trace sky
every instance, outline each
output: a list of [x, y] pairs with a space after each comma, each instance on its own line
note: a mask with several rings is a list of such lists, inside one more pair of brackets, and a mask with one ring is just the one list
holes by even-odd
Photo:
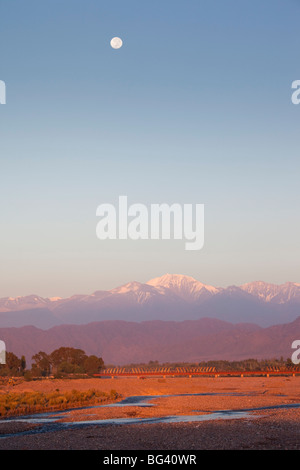
[[[0, 107], [0, 297], [36, 294], [47, 297], [66, 296], [114, 287], [133, 280], [143, 282], [166, 273], [187, 274], [207, 284], [224, 287], [259, 280], [279, 284], [289, 281], [300, 282], [299, 153], [300, 107], [291, 103], [291, 82], [300, 79], [299, 54], [300, 37], [299, 26], [300, 4], [299, 0], [171, 0], [157, 1], [117, 0], [113, 2], [96, 0], [0, 0], [0, 79], [6, 82], [6, 104]], [[120, 195], [127, 195], [129, 203], [205, 204], [205, 242], [202, 251], [185, 251], [183, 240], [99, 240], [96, 236], [96, 208], [103, 203], [117, 204]], [[110, 39], [116, 36], [123, 39], [123, 47], [117, 51], [110, 47]]]

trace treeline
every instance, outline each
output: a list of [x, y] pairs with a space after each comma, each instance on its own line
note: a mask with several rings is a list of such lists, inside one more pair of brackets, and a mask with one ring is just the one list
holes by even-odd
[[[272, 369], [294, 369], [299, 367], [292, 363], [290, 358], [285, 359], [282, 357], [279, 359], [275, 358], [269, 359], [252, 359], [252, 358], [239, 361], [216, 360], [196, 362], [165, 362], [161, 363], [158, 361], [150, 361], [147, 363], [136, 363], [128, 364], [122, 367], [130, 369], [131, 368], [151, 369], [160, 368], [165, 368], [176, 369], [177, 367], [184, 368], [214, 368], [218, 371], [264, 371]], [[107, 368], [115, 366], [107, 365]]]
[[203, 362], [199, 363], [199, 367], [214, 367], [218, 370], [223, 371], [264, 371], [272, 369], [276, 370], [277, 369], [281, 370], [286, 369], [294, 368], [296, 367], [292, 362], [290, 358], [287, 358], [285, 361], [282, 357], [279, 359], [264, 359], [260, 360], [254, 359], [248, 359], [240, 361], [227, 361], [219, 360]]
[[[41, 351], [33, 356], [31, 368], [27, 368], [24, 354], [19, 358], [12, 352], [6, 352], [6, 364], [0, 364], [0, 377], [23, 377], [27, 380], [37, 378], [53, 376], [57, 378], [72, 375], [86, 375], [91, 376], [100, 372], [106, 368], [103, 359], [94, 355], [88, 356], [83, 350], [69, 347], [62, 347], [49, 354]], [[192, 367], [201, 368], [214, 368], [218, 371], [257, 371], [292, 369], [299, 369], [300, 365], [293, 364], [290, 358], [284, 359], [282, 357], [279, 359], [247, 359], [239, 361], [214, 360], [210, 361], [194, 362], [180, 362], [172, 363], [168, 362], [150, 361], [147, 363], [134, 363], [121, 366], [126, 369], [135, 368], [147, 369], [162, 368], [176, 369], [178, 367], [188, 368]], [[107, 365], [107, 368], [116, 367], [116, 365]]]
[[41, 351], [32, 357], [32, 363], [31, 368], [27, 368], [25, 356], [17, 357], [13, 352], [6, 352], [6, 364], [0, 364], [0, 376], [4, 377], [6, 376], [23, 377], [28, 380], [36, 378], [52, 376], [59, 377], [67, 376], [71, 374], [81, 374], [90, 376], [99, 372], [105, 368], [103, 358], [92, 355], [88, 356], [83, 350], [69, 347], [62, 347], [49, 354]]

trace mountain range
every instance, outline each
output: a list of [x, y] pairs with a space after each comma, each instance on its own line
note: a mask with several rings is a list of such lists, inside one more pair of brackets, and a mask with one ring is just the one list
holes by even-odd
[[145, 283], [131, 282], [111, 290], [100, 290], [88, 295], [74, 295], [68, 298], [45, 298], [35, 295], [14, 298], [8, 297], [0, 299], [0, 327], [19, 327], [31, 325], [43, 329], [65, 324], [80, 325], [111, 320], [120, 320], [130, 322], [141, 322], [159, 320], [181, 322], [187, 320], [196, 320], [204, 317], [217, 319], [234, 323], [253, 323], [263, 327], [292, 322], [300, 315], [300, 284], [290, 282], [280, 285], [271, 284], [261, 281], [252, 282], [238, 286], [232, 286], [224, 288], [207, 285], [189, 276], [172, 274], [166, 274]]
[[293, 322], [282, 325], [276, 325], [265, 328], [251, 324], [234, 324], [220, 320], [204, 318], [197, 320], [179, 322], [165, 321], [136, 322], [110, 321], [97, 322], [84, 325], [60, 325], [44, 330], [31, 326], [16, 328], [0, 328], [0, 337], [5, 340], [7, 350], [12, 351], [19, 357], [25, 355], [27, 364], [31, 363], [32, 356], [41, 351], [49, 353], [62, 346], [68, 346], [82, 349], [89, 355], [93, 354], [104, 359], [105, 364], [123, 365], [133, 363], [146, 363], [150, 361], [169, 362], [197, 362], [217, 359], [228, 360], [240, 360], [252, 358], [261, 359], [280, 358], [281, 356], [285, 359], [291, 356], [294, 351], [291, 347], [293, 340], [299, 339], [300, 329], [300, 317]]

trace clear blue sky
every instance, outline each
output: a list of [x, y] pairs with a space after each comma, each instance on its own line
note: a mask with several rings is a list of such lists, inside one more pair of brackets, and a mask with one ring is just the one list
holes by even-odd
[[[291, 82], [300, 78], [300, 2], [295, 0], [169, 0], [157, 1], [117, 0], [113, 2], [97, 0], [0, 0], [0, 77], [7, 85], [7, 104], [0, 107], [0, 297], [35, 293], [46, 296], [65, 296], [114, 287], [131, 280], [146, 281], [167, 272], [191, 275], [206, 283], [223, 286], [257, 280], [278, 283], [289, 281], [300, 282], [299, 153], [300, 107], [291, 103]], [[103, 202], [116, 203], [119, 195], [128, 195], [129, 203], [205, 203], [205, 246], [200, 252], [186, 252], [182, 241], [118, 241], [102, 242], [96, 238], [96, 207]], [[117, 52], [108, 44], [113, 36], [120, 36], [125, 44]]]

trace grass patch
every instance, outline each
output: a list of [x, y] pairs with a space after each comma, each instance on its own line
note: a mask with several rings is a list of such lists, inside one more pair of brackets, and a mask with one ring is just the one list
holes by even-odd
[[95, 405], [115, 401], [122, 396], [114, 390], [112, 390], [108, 393], [94, 389], [90, 389], [86, 391], [71, 390], [73, 391], [60, 392], [59, 390], [45, 393], [41, 392], [24, 392], [20, 393], [16, 392], [7, 393], [0, 396], [0, 416], [1, 418], [10, 416], [31, 414], [39, 412], [61, 410], [68, 409], [74, 407], [88, 405]]

